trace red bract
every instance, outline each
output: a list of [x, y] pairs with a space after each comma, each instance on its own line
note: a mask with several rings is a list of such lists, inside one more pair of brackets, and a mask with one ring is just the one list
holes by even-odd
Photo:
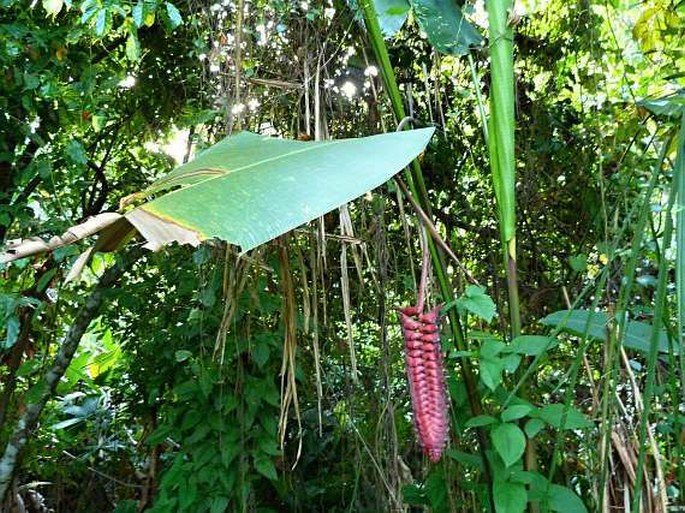
[[407, 372], [415, 422], [421, 445], [426, 453], [434, 463], [439, 460], [447, 440], [449, 422], [447, 414], [448, 403], [446, 395], [440, 338], [438, 326], [440, 305], [427, 313], [422, 313], [418, 307], [411, 306], [399, 309], [405, 345]]

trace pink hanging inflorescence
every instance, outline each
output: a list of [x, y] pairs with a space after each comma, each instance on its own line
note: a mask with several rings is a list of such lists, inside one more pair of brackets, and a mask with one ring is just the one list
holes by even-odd
[[448, 402], [446, 394], [440, 338], [438, 325], [440, 305], [425, 314], [422, 307], [411, 306], [399, 309], [405, 345], [407, 372], [415, 422], [422, 448], [433, 462], [439, 461], [447, 440], [449, 424], [448, 417]]

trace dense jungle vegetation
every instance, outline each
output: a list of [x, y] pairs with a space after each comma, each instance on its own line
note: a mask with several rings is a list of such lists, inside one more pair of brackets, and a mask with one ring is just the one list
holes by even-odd
[[[0, 511], [21, 513], [250, 512], [676, 512], [685, 509], [685, 91], [685, 2], [681, 0], [215, 0], [0, 0]], [[414, 334], [428, 356], [412, 357]], [[440, 323], [417, 315], [437, 307]]]

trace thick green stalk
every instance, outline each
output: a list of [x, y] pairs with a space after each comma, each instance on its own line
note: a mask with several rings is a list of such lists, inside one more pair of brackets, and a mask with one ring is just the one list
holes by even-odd
[[[488, 125], [488, 146], [490, 157], [490, 166], [498, 208], [504, 268], [507, 280], [510, 332], [511, 340], [521, 335], [521, 319], [518, 288], [516, 234], [516, 208], [515, 118], [513, 28], [509, 20], [513, 7], [513, 0], [486, 0], [489, 23], [489, 37], [491, 82], [490, 95], [490, 115]], [[524, 465], [526, 469], [533, 471], [537, 469], [537, 458], [535, 441], [531, 438], [526, 444]], [[538, 504], [531, 502], [528, 509], [533, 513], [539, 510]]]
[[[685, 402], [685, 353], [683, 349], [685, 345], [685, 339], [683, 335], [685, 331], [685, 244], [685, 188], [685, 111], [682, 116], [678, 140], [678, 147], [674, 172], [674, 191], [677, 195], [676, 200], [676, 240], [680, 242], [676, 247], [676, 281], [677, 291], [678, 327], [676, 344], [679, 349], [679, 359], [682, 401]], [[685, 485], [685, 465], [680, 464], [678, 471], [678, 479], [681, 486]], [[683, 449], [680, 444], [676, 444], [677, 461], [682, 461]], [[682, 430], [683, 425], [681, 422], [677, 433]]]
[[643, 398], [643, 409], [640, 421], [639, 438], [639, 451], [636, 471], [635, 486], [631, 511], [635, 513], [642, 511], [640, 507], [644, 466], [647, 448], [645, 444], [655, 385], [656, 369], [660, 332], [666, 307], [666, 298], [668, 275], [670, 271], [666, 256], [671, 245], [673, 230], [673, 220], [672, 213], [675, 197], [676, 184], [674, 181], [669, 199], [668, 206], [665, 212], [665, 222], [663, 234], [663, 240], [656, 293], [649, 354], [647, 361], [647, 375]]
[[[406, 115], [399, 88], [395, 79], [395, 75], [383, 37], [372, 0], [362, 0], [361, 4], [365, 23], [369, 34], [369, 38], [381, 71], [386, 90], [390, 98], [395, 117], [399, 120], [404, 119]], [[405, 170], [405, 178], [411, 193], [416, 199], [420, 206], [430, 215], [431, 210], [427, 195], [421, 167], [418, 160], [413, 160], [411, 167], [411, 172]], [[453, 292], [447, 276], [445, 265], [432, 238], [427, 239], [433, 265], [441, 293], [445, 300], [453, 299]], [[461, 366], [462, 374], [467, 392], [472, 414], [477, 417], [482, 411], [480, 399], [477, 389], [475, 377], [469, 361], [464, 359]], [[453, 308], [448, 314], [452, 328], [452, 335], [454, 343], [458, 350], [463, 351], [467, 350], [460, 323], [456, 313]], [[488, 443], [484, 430], [478, 430], [478, 437], [481, 455], [487, 479], [491, 486], [491, 475], [486, 455]]]
[[516, 247], [515, 174], [515, 110], [513, 56], [513, 29], [509, 21], [509, 14], [513, 8], [513, 0], [488, 0], [486, 4], [489, 17], [489, 34], [491, 61], [491, 78], [489, 132], [488, 148], [490, 155], [490, 165], [498, 207], [504, 264], [507, 280], [511, 334], [512, 339], [521, 333], [521, 321], [517, 280]]
[[608, 456], [611, 445], [612, 413], [611, 406], [616, 385], [619, 348], [624, 335], [627, 318], [626, 312], [630, 300], [644, 234], [648, 219], [651, 214], [650, 205], [652, 193], [658, 182], [661, 168], [666, 158], [667, 152], [671, 139], [669, 138], [662, 147], [654, 168], [651, 180], [644, 193], [638, 214], [639, 216], [634, 227], [634, 235], [631, 247], [630, 256], [624, 270], [624, 284], [621, 289], [615, 308], [615, 316], [608, 327], [608, 335], [604, 365], [604, 384], [602, 389], [600, 454], [603, 458], [601, 463], [600, 478], [600, 499], [598, 503], [602, 505], [605, 485], [608, 478], [609, 466]]
[[500, 215], [500, 228], [504, 242], [508, 244], [515, 236], [515, 151], [514, 146], [515, 110], [513, 60], [513, 30], [508, 21], [509, 13], [513, 7], [513, 0], [487, 0], [486, 4], [489, 18], [489, 33], [491, 65], [490, 116], [489, 124], [491, 168]]

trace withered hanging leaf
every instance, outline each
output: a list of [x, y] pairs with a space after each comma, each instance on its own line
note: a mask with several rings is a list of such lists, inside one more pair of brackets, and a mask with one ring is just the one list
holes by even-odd
[[36, 237], [21, 240], [9, 243], [4, 253], [0, 254], [0, 262], [7, 263], [19, 259], [51, 251], [63, 246], [74, 243], [99, 232], [111, 225], [122, 219], [122, 215], [118, 213], [111, 213], [107, 212], [89, 218], [84, 222], [72, 227], [60, 236], [56, 236], [46, 241], [40, 238]]

